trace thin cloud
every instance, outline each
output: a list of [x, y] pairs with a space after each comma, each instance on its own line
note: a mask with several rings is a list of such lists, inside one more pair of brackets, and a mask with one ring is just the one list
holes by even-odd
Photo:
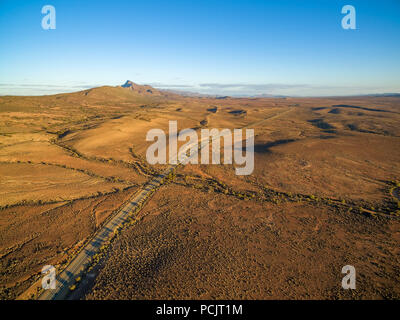
[[86, 84], [78, 85], [66, 85], [44, 84], [26, 84], [4, 83], [0, 83], [0, 95], [4, 96], [5, 95], [36, 95], [65, 93], [79, 91], [92, 88], [99, 85], [90, 85]]
[[172, 84], [154, 83], [150, 83], [148, 84], [154, 87], [161, 88], [192, 88], [195, 86], [183, 84]]
[[203, 83], [198, 85], [203, 88], [216, 89], [240, 90], [259, 91], [264, 91], [282, 89], [304, 88], [308, 88], [311, 86], [304, 84], [251, 84], [233, 83], [229, 84], [213, 83]]
[[0, 83], [0, 87], [20, 88], [67, 88], [92, 88], [97, 86], [95, 85], [63, 85], [43, 84], [16, 84]]

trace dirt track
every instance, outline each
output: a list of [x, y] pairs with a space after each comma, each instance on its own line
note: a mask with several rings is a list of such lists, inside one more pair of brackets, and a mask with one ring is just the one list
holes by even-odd
[[[57, 278], [56, 286], [56, 290], [48, 290], [39, 296], [39, 300], [60, 300], [65, 299], [70, 291], [70, 287], [74, 284], [76, 279], [82, 275], [86, 269], [91, 263], [94, 256], [99, 250], [112, 236], [113, 232], [123, 225], [133, 213], [140, 209], [143, 202], [147, 200], [159, 186], [163, 183], [164, 180], [178, 165], [172, 165], [167, 168], [163, 174], [153, 179], [149, 182], [140, 190], [135, 194], [131, 201], [127, 204], [100, 229], [93, 238], [80, 252], [66, 268], [62, 272]], [[267, 120], [275, 118], [292, 110], [288, 109], [277, 114], [275, 114], [255, 123], [245, 126], [245, 128], [258, 125]], [[186, 151], [190, 149], [191, 145], [187, 145]], [[189, 157], [187, 157], [182, 162], [188, 161]], [[180, 158], [178, 153], [177, 159]]]
[[93, 257], [112, 235], [114, 231], [124, 223], [135, 210], [141, 206], [145, 200], [149, 198], [156, 188], [159, 187], [163, 180], [169, 173], [173, 171], [174, 166], [170, 166], [163, 174], [151, 180], [144, 188], [137, 192], [130, 202], [123, 207], [114, 217], [112, 217], [87, 245], [83, 249], [76, 257], [62, 272], [57, 278], [56, 289], [54, 290], [46, 290], [39, 298], [39, 300], [58, 300], [63, 299], [68, 295], [70, 286], [75, 282], [75, 279], [81, 276], [85, 270], [90, 264]]

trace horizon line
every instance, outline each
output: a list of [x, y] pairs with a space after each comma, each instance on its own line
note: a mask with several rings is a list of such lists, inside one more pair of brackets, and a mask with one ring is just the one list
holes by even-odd
[[[278, 89], [297, 88], [301, 87], [303, 88], [316, 89], [339, 88], [338, 86], [325, 86], [317, 87], [305, 84], [256, 84], [234, 83], [228, 84], [220, 83], [203, 83], [195, 85], [179, 84], [167, 84], [147, 82], [139, 85], [147, 85], [164, 92], [169, 92], [184, 96], [189, 95], [201, 97], [220, 97], [243, 98], [316, 98], [372, 96], [400, 96], [400, 91], [371, 91], [366, 93], [332, 94], [308, 94], [304, 95], [298, 94], [291, 94], [264, 92], [259, 88], [257, 93], [244, 93], [222, 92], [225, 90], [219, 90], [212, 92], [212, 90], [196, 91], [195, 88], [210, 88], [214, 87], [219, 88], [249, 88], [253, 87], [264, 88], [268, 87]], [[64, 94], [75, 93], [102, 87], [122, 87], [122, 85], [111, 85], [103, 84], [89, 85], [85, 84], [79, 85], [65, 85], [43, 84], [20, 84], [0, 83], [0, 97], [31, 97], [50, 96]], [[2, 88], [18, 90], [34, 90], [39, 92], [26, 93], [2, 93]], [[363, 87], [340, 86], [340, 88], [361, 88]]]

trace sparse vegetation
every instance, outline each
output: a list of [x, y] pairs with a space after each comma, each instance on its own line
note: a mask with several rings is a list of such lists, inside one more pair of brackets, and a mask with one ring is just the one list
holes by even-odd
[[[100, 276], [100, 283], [110, 276], [107, 263], [118, 264], [125, 258], [121, 274], [139, 289], [130, 293], [140, 296], [173, 293], [179, 298], [178, 286], [168, 289], [163, 286], [157, 294], [141, 284], [154, 280], [168, 279], [174, 284], [176, 273], [184, 280], [187, 296], [211, 298], [210, 293], [222, 297], [249, 298], [284, 297], [274, 283], [264, 283], [265, 270], [282, 278], [280, 283], [290, 284], [295, 295], [302, 297], [301, 290], [314, 275], [306, 273], [299, 265], [311, 265], [317, 254], [321, 265], [328, 270], [345, 255], [358, 261], [363, 261], [365, 252], [359, 252], [343, 245], [341, 235], [363, 245], [372, 254], [376, 254], [390, 267], [398, 264], [392, 253], [397, 244], [385, 224], [397, 229], [400, 201], [395, 196], [395, 190], [400, 187], [398, 162], [399, 151], [391, 146], [400, 133], [395, 102], [387, 100], [385, 106], [373, 98], [357, 101], [368, 106], [361, 110], [369, 117], [355, 114], [353, 103], [343, 101], [343, 106], [338, 105], [337, 99], [210, 99], [183, 98], [178, 96], [152, 96], [148, 91], [144, 96], [119, 88], [106, 87], [73, 94], [42, 97], [0, 97], [0, 168], [4, 184], [0, 207], [3, 220], [0, 253], [0, 298], [14, 299], [40, 278], [37, 265], [55, 261], [59, 271], [75, 256], [112, 213], [150, 179], [164, 172], [165, 166], [149, 166], [145, 158], [145, 132], [168, 121], [172, 115], [178, 115], [182, 126], [199, 130], [199, 125], [238, 128], [257, 121], [255, 173], [249, 177], [235, 177], [233, 165], [210, 166], [192, 165], [177, 168], [163, 179], [165, 183], [158, 191], [166, 197], [139, 204], [138, 208], [94, 257], [88, 271], [105, 263], [105, 271]], [[365, 277], [386, 286], [396, 276], [390, 273], [380, 278], [381, 271], [370, 265], [363, 265]], [[278, 272], [278, 262], [284, 264], [286, 269], [296, 268], [300, 275], [295, 279]], [[378, 288], [364, 290], [366, 297], [384, 295]], [[320, 285], [325, 288], [334, 280], [324, 276]], [[214, 274], [219, 277], [214, 286], [206, 279]], [[115, 257], [129, 244], [128, 256]], [[85, 282], [77, 277], [72, 291]], [[146, 248], [142, 255], [130, 248]], [[100, 290], [90, 297], [110, 294]], [[244, 273], [249, 285], [239, 282]], [[262, 283], [271, 291], [257, 290]], [[377, 113], [380, 107], [394, 112]], [[39, 292], [28, 292], [26, 297], [31, 298]], [[184, 254], [188, 262], [179, 259], [179, 254]], [[217, 289], [216, 285], [226, 290], [227, 295]], [[327, 289], [327, 295], [337, 296]], [[194, 269], [199, 264], [204, 269]], [[24, 182], [17, 180], [24, 175]]]

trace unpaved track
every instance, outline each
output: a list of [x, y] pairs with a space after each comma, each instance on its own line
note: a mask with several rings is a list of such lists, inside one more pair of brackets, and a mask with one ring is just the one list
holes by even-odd
[[[123, 225], [127, 220], [133, 211], [134, 211], [146, 200], [151, 196], [156, 189], [164, 183], [164, 178], [174, 171], [178, 164], [174, 165], [170, 165], [163, 174], [150, 180], [143, 188], [136, 192], [132, 199], [125, 205], [99, 230], [97, 232], [94, 237], [78, 254], [71, 262], [56, 278], [56, 289], [52, 290], [46, 290], [37, 298], [40, 300], [61, 300], [65, 299], [70, 291], [70, 286], [73, 285], [78, 277], [82, 276], [84, 271], [91, 263], [92, 258], [99, 250], [101, 246], [109, 240], [114, 230]], [[252, 126], [256, 126], [264, 122], [264, 121], [273, 119], [292, 110], [289, 109], [254, 123], [247, 125], [242, 128], [247, 128]], [[189, 145], [187, 149], [191, 148]]]
[[39, 300], [57, 300], [64, 299], [70, 291], [69, 287], [75, 283], [75, 279], [81, 276], [85, 269], [90, 265], [92, 257], [98, 252], [100, 248], [111, 236], [118, 227], [122, 226], [124, 222], [126, 222], [132, 212], [139, 206], [152, 194], [155, 189], [161, 185], [165, 177], [174, 170], [176, 166], [169, 166], [163, 174], [153, 179], [145, 185], [143, 189], [139, 190], [129, 202], [121, 209], [98, 231], [94, 237], [78, 254], [73, 260], [61, 273], [56, 280], [56, 290], [46, 290], [43, 294], [39, 296]]

